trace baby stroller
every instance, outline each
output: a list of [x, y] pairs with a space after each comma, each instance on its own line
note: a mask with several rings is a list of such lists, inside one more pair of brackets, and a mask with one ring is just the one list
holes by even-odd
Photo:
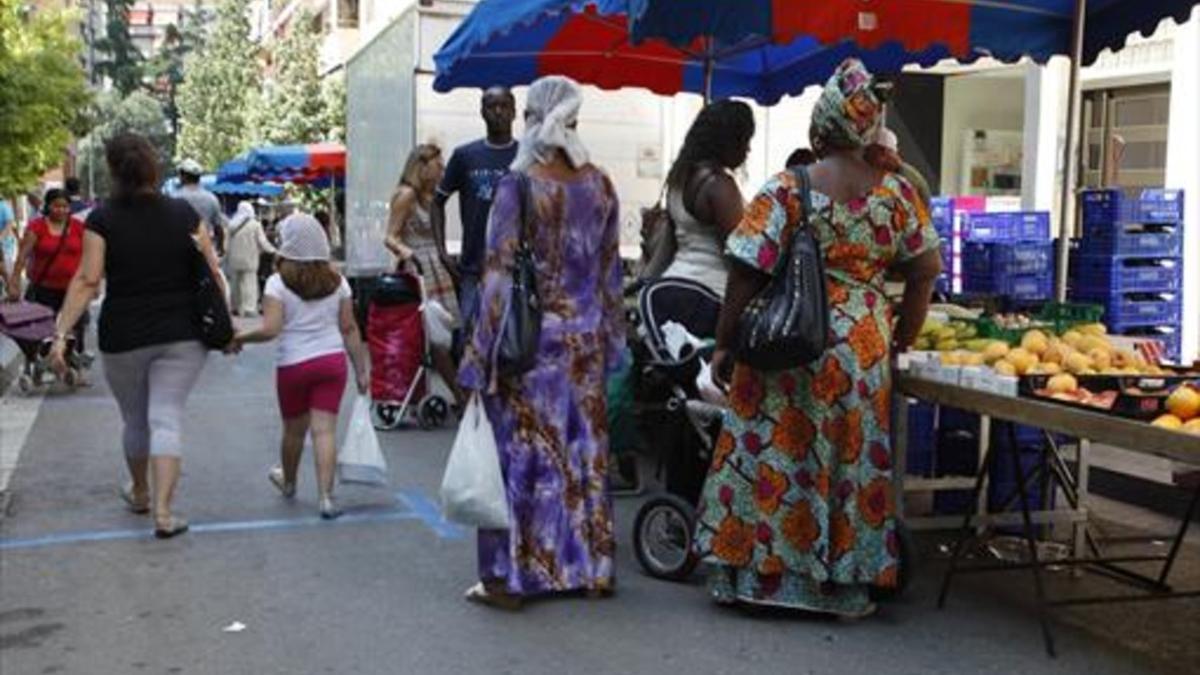
[[688, 345], [673, 355], [663, 328], [673, 321], [693, 336], [710, 341], [715, 334], [722, 300], [706, 286], [684, 279], [666, 278], [649, 282], [640, 292], [635, 316], [640, 338], [632, 344], [637, 378], [637, 405], [639, 425], [647, 447], [660, 448], [656, 472], [664, 488], [646, 499], [635, 516], [633, 538], [635, 555], [646, 572], [656, 578], [679, 581], [688, 578], [698, 562], [692, 550], [698, 502], [722, 422], [723, 408], [701, 400], [696, 383], [703, 361], [711, 359], [712, 345], [698, 348]]
[[[704, 360], [711, 360], [712, 347], [685, 348], [674, 357], [663, 328], [674, 321], [694, 336], [703, 339], [715, 337], [722, 300], [705, 286], [688, 280], [667, 278], [650, 282], [640, 293], [636, 314], [641, 339], [633, 345], [638, 383], [638, 422], [648, 447], [661, 448], [657, 470], [665, 489], [646, 500], [635, 516], [633, 537], [634, 552], [642, 568], [653, 577], [674, 581], [687, 580], [698, 563], [693, 550], [697, 506], [723, 420], [724, 408], [703, 401], [696, 382]], [[900, 596], [911, 579], [915, 546], [907, 528], [898, 521], [899, 583], [895, 589], [871, 589], [877, 601]]]
[[[0, 334], [6, 335], [16, 343], [24, 356], [24, 366], [17, 382], [19, 392], [29, 395], [46, 383], [46, 375], [52, 375], [49, 357], [56, 328], [56, 316], [52, 309], [40, 304], [22, 301], [13, 303], [0, 303]], [[74, 338], [70, 336], [67, 348], [69, 370], [62, 379], [62, 383], [73, 390], [80, 382], [82, 370], [89, 366], [87, 359], [74, 350]]]
[[413, 418], [419, 427], [427, 430], [441, 427], [449, 417], [452, 394], [448, 386], [432, 367], [425, 321], [429, 309], [424, 306], [424, 289], [419, 276], [408, 272], [398, 272], [381, 276], [371, 297], [367, 322], [367, 338], [372, 366], [371, 380], [372, 416], [374, 425], [381, 430], [397, 429]]

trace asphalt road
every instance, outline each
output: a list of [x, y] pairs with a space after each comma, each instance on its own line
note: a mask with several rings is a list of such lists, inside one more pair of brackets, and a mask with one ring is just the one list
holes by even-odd
[[[529, 674], [596, 673], [1119, 673], [1200, 671], [1200, 602], [1194, 600], [1061, 610], [1054, 614], [1060, 658], [1047, 659], [1029, 602], [1032, 587], [1024, 574], [980, 575], [961, 579], [945, 612], [933, 607], [942, 562], [927, 559], [909, 595], [870, 620], [848, 624], [780, 614], [754, 615], [717, 607], [706, 598], [700, 577], [688, 584], [659, 583], [640, 574], [627, 541], [637, 499], [619, 499], [618, 595], [608, 600], [565, 599], [536, 602], [515, 615], [467, 604], [461, 592], [474, 581], [474, 536], [439, 520], [434, 498], [452, 433], [404, 431], [381, 435], [393, 477], [390, 489], [344, 487], [339, 494], [348, 516], [333, 524], [317, 521], [311, 462], [306, 456], [297, 502], [282, 502], [264, 475], [275, 457], [279, 424], [275, 411], [270, 347], [258, 347], [235, 360], [213, 356], [189, 407], [183, 480], [177, 505], [193, 524], [193, 532], [165, 543], [149, 538], [149, 520], [126, 513], [115, 492], [123, 478], [117, 411], [96, 370], [97, 387], [71, 395], [46, 397], [36, 411], [9, 487], [8, 513], [0, 523], [0, 671], [5, 675], [65, 673], [96, 674], [445, 673]], [[1200, 584], [1200, 552], [1189, 543], [1179, 578]], [[1060, 574], [1051, 579], [1055, 590], [1068, 593], [1108, 586], [1095, 579], [1073, 582]], [[236, 622], [245, 626], [239, 633], [224, 630]]]

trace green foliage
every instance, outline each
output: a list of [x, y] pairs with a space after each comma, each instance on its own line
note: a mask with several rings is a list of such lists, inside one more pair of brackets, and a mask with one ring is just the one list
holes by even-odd
[[160, 175], [166, 176], [170, 169], [172, 160], [170, 128], [160, 103], [148, 93], [139, 91], [122, 98], [117, 91], [113, 91], [101, 96], [97, 103], [97, 124], [87, 136], [80, 141], [78, 147], [80, 177], [92, 177], [94, 181], [91, 193], [95, 195], [105, 195], [110, 191], [111, 183], [104, 157], [104, 143], [119, 133], [132, 132], [146, 137], [158, 151]]
[[324, 78], [322, 85], [323, 113], [321, 124], [324, 140], [344, 143], [346, 135], [347, 120], [347, 96], [345, 78], [341, 73]]
[[248, 126], [251, 105], [260, 87], [256, 45], [250, 40], [250, 25], [246, 12], [246, 4], [241, 0], [222, 0], [217, 9], [215, 26], [204, 46], [183, 58], [183, 81], [178, 88], [179, 132], [176, 158], [194, 158], [210, 170], [245, 150], [251, 142]]
[[153, 94], [160, 102], [171, 125], [172, 154], [175, 136], [178, 132], [179, 115], [177, 101], [178, 89], [184, 79], [184, 62], [188, 55], [202, 48], [206, 40], [205, 26], [212, 14], [202, 6], [200, 0], [196, 0], [192, 9], [181, 8], [177, 22], [167, 27], [162, 45], [157, 54], [146, 63], [146, 71]]
[[129, 16], [136, 0], [105, 0], [107, 15], [104, 37], [96, 41], [95, 48], [105, 56], [96, 63], [96, 70], [109, 79], [122, 96], [126, 96], [142, 87], [145, 75], [145, 58], [133, 42], [129, 27]]
[[325, 135], [323, 124], [325, 115], [319, 64], [321, 37], [315, 28], [313, 15], [305, 9], [293, 20], [287, 33], [275, 46], [272, 56], [273, 76], [267, 84], [264, 95], [259, 102], [261, 107], [255, 117], [258, 140], [271, 144], [302, 144], [323, 140]]
[[79, 64], [80, 44], [73, 36], [62, 13], [45, 10], [30, 10], [27, 3], [16, 0], [0, 0], [0, 148], [0, 195], [15, 194], [31, 187], [46, 170], [61, 162], [73, 134], [86, 131], [89, 96], [85, 74]]

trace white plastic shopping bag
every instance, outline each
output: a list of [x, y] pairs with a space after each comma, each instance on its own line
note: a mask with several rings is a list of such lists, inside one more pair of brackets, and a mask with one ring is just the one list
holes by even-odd
[[371, 399], [367, 396], [358, 396], [354, 405], [347, 432], [338, 456], [339, 479], [343, 482], [376, 485], [388, 485], [388, 474], [386, 461], [381, 451], [370, 413]]
[[479, 394], [473, 394], [467, 406], [448, 460], [440, 491], [443, 510], [447, 518], [458, 523], [483, 529], [507, 529], [509, 525], [509, 513], [506, 491], [501, 471], [497, 446], [493, 430], [485, 412]]
[[439, 301], [429, 300], [423, 306], [423, 318], [426, 335], [431, 345], [438, 348], [450, 349], [453, 341], [453, 317]]

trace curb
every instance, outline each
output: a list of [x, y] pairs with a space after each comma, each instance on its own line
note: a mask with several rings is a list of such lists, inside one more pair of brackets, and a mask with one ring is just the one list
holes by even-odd
[[21, 366], [21, 351], [13, 341], [5, 337], [0, 337], [0, 396], [6, 394], [10, 386], [15, 382], [18, 377]]

